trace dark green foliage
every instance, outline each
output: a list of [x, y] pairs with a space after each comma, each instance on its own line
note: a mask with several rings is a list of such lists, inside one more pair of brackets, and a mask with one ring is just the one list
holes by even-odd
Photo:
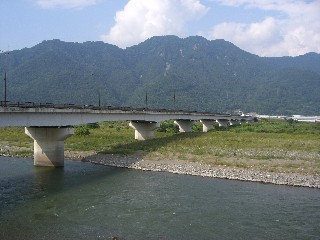
[[100, 128], [100, 125], [97, 123], [90, 123], [83, 125], [75, 126], [74, 131], [76, 136], [87, 136], [91, 134], [90, 130], [92, 129], [96, 129]]
[[87, 128], [91, 129], [95, 129], [100, 128], [99, 124], [97, 123], [90, 123], [86, 124]]
[[287, 121], [290, 125], [291, 124], [295, 123], [295, 120], [291, 118], [287, 119]]
[[77, 136], [85, 136], [90, 135], [90, 131], [88, 126], [84, 125], [79, 125], [81, 126], [76, 126], [74, 129], [74, 134]]
[[195, 122], [192, 127], [192, 131], [195, 132], [202, 132], [203, 130], [203, 125], [199, 122]]
[[[153, 37], [142, 43], [124, 50], [112, 45], [101, 42], [68, 43], [57, 40], [45, 41], [31, 48], [11, 52], [8, 58], [8, 100], [13, 101], [24, 101], [87, 104], [98, 105], [99, 93], [102, 105], [145, 107], [145, 95], [148, 91], [148, 108], [164, 108], [218, 112], [228, 112], [236, 109], [240, 109], [245, 112], [255, 112], [263, 114], [276, 114], [280, 115], [301, 114], [320, 115], [320, 54], [312, 53], [297, 57], [262, 58], [244, 51], [230, 43], [223, 40], [209, 41], [201, 37], [190, 37], [183, 39], [173, 36], [163, 37]], [[3, 72], [4, 55], [0, 55], [0, 73]], [[0, 81], [0, 89], [3, 89], [3, 81]]]
[[263, 119], [257, 123], [244, 123], [239, 126], [233, 127], [228, 129], [228, 131], [242, 132], [246, 132], [269, 133], [274, 133], [297, 134], [302, 134], [319, 135], [320, 137], [320, 124], [319, 122], [315, 123], [310, 123], [298, 122], [291, 119], [287, 120], [289, 121], [281, 120]]
[[157, 129], [158, 132], [175, 133], [178, 133], [179, 131], [179, 127], [176, 125], [175, 125], [173, 120], [167, 120], [169, 121], [164, 121], [160, 123], [160, 128]]

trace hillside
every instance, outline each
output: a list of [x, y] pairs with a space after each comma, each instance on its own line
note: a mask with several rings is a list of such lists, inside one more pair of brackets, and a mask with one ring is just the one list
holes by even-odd
[[[210, 41], [200, 37], [190, 37], [183, 39], [173, 36], [151, 37], [142, 43], [124, 50], [112, 45], [101, 42], [68, 43], [57, 40], [45, 41], [33, 47], [11, 52], [7, 59], [8, 71], [8, 100], [13, 101], [26, 101], [64, 103], [98, 104], [98, 92], [101, 96], [101, 103], [105, 105], [145, 107], [146, 90], [148, 94], [148, 107], [155, 108], [174, 108], [173, 96], [175, 91], [176, 108], [187, 110], [225, 112], [240, 109], [246, 112], [256, 112], [266, 114], [320, 114], [320, 54], [312, 53], [297, 57], [263, 58], [244, 51], [232, 44], [223, 40], [216, 40]], [[0, 57], [0, 72], [3, 73], [4, 55]], [[3, 81], [0, 81], [0, 88], [3, 89]], [[0, 98], [3, 99], [2, 90]]]

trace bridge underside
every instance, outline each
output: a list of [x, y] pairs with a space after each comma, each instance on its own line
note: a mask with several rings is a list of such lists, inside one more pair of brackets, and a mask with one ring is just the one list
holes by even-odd
[[190, 120], [175, 120], [174, 123], [175, 124], [179, 127], [179, 132], [192, 132], [192, 127], [194, 123], [194, 121]]
[[[34, 165], [39, 166], [64, 167], [64, 140], [65, 140], [74, 134], [74, 129], [69, 127], [25, 127], [25, 133], [34, 140]], [[160, 127], [160, 122], [140, 121], [130, 121], [129, 126], [135, 130], [135, 139], [140, 140], [145, 140], [154, 138], [154, 130]], [[180, 119], [175, 121], [175, 124], [179, 126], [179, 132], [191, 132], [194, 122], [195, 121], [191, 120]], [[209, 131], [213, 126], [216, 120], [205, 120], [207, 119], [199, 121], [203, 124], [203, 132]], [[228, 127], [229, 125], [233, 125], [240, 124], [240, 121], [232, 121], [224, 119], [217, 120], [220, 127]]]

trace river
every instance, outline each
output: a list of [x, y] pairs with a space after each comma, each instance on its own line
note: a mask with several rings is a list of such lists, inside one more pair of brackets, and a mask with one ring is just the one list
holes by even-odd
[[0, 157], [0, 239], [113, 239], [160, 239], [320, 239], [320, 189], [315, 189], [236, 181], [158, 172], [150, 172], [109, 167], [74, 161], [65, 161], [65, 168], [48, 168], [34, 167], [31, 159], [21, 159]]

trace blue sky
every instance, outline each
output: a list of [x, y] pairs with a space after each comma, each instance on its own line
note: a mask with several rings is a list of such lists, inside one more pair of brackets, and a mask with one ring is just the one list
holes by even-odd
[[170, 35], [176, 35], [183, 38], [188, 36], [199, 35], [211, 40], [218, 39], [224, 39], [249, 52], [262, 56], [295, 56], [304, 54], [308, 52], [320, 52], [320, 0], [0, 0], [0, 50], [5, 51], [31, 47], [45, 40], [58, 39], [70, 42], [102, 41], [124, 48], [137, 44], [153, 36]]

